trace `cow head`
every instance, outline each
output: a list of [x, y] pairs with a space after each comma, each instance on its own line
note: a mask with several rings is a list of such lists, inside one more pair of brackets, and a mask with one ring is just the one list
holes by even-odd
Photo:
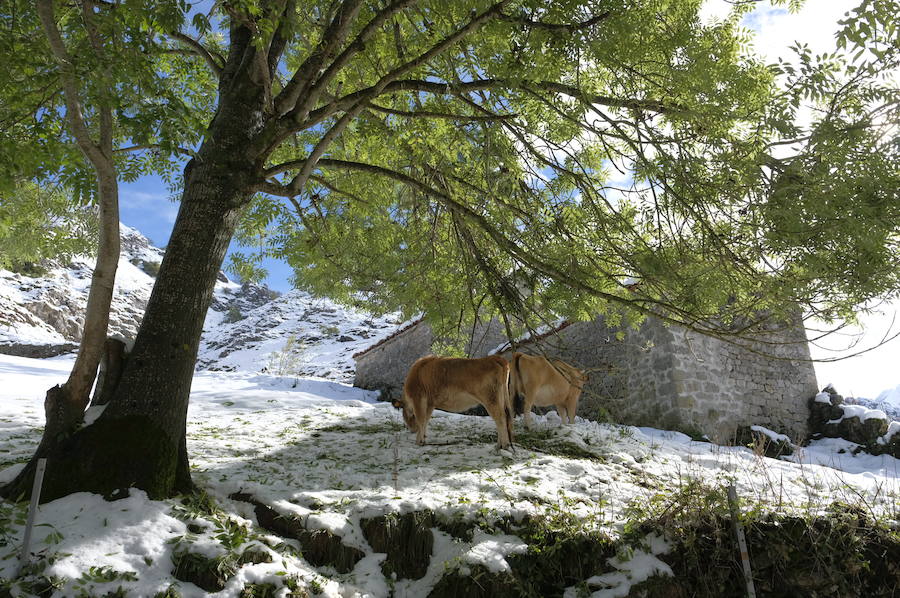
[[415, 414], [409, 399], [404, 393], [401, 399], [396, 399], [392, 400], [392, 405], [396, 408], [401, 409], [404, 421], [408, 429], [412, 431], [416, 431], [416, 421]]

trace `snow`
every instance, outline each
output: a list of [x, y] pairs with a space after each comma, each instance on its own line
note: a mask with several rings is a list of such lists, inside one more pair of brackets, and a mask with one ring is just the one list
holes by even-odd
[[[199, 368], [232, 371], [265, 371], [282, 375], [327, 377], [344, 381], [352, 381], [355, 366], [352, 355], [374, 344], [393, 333], [402, 325], [396, 313], [378, 317], [319, 298], [314, 297], [303, 291], [293, 290], [241, 315], [241, 319], [230, 324], [221, 322], [225, 314], [210, 314], [207, 319], [198, 360]], [[221, 292], [224, 297], [233, 290], [224, 287]]]
[[516, 536], [505, 535], [491, 536], [480, 530], [474, 537], [472, 546], [462, 558], [469, 564], [485, 566], [492, 573], [499, 573], [511, 570], [505, 558], [508, 555], [525, 553], [528, 545]]
[[[166, 544], [167, 538], [186, 533], [185, 524], [171, 516], [167, 503], [148, 500], [143, 492], [135, 490], [128, 497], [111, 504], [98, 495], [78, 493], [42, 506], [32, 542], [35, 548], [43, 546], [42, 550], [60, 555], [59, 559], [46, 569], [46, 574], [76, 579], [91, 567], [101, 565], [111, 567], [118, 571], [139, 574], [147, 568], [146, 559], [163, 560], [171, 550]], [[137, 590], [137, 594], [148, 595], [163, 588], [163, 584], [157, 583], [143, 591]], [[114, 585], [105, 588], [101, 585], [94, 590], [115, 589]]]
[[777, 433], [769, 429], [762, 426], [756, 425], [752, 425], [751, 430], [761, 433], [765, 435], [773, 442], [783, 442], [788, 444], [792, 444], [791, 440], [788, 436], [783, 434]]
[[[38, 279], [0, 269], [0, 345], [30, 344], [37, 345], [76, 343], [80, 340], [81, 328], [95, 261], [92, 256], [77, 256], [65, 263], [47, 262], [47, 273]], [[163, 250], [154, 247], [136, 230], [121, 224], [122, 250], [116, 271], [115, 292], [111, 308], [111, 332], [133, 337], [155, 280], [141, 268], [143, 262], [158, 263], [162, 260]]]
[[83, 426], [88, 426], [94, 423], [102, 414], [106, 410], [107, 405], [96, 405], [90, 407], [85, 411], [83, 421]]
[[[628, 596], [632, 586], [642, 582], [655, 575], [673, 575], [671, 568], [653, 554], [648, 553], [642, 550], [636, 550], [628, 559], [622, 560], [618, 557], [611, 559], [609, 563], [619, 571], [589, 578], [586, 583], [590, 586], [608, 586], [604, 589], [593, 592], [590, 596], [594, 598], [622, 598]], [[573, 589], [565, 594], [566, 598], [573, 598], [577, 595]]]
[[[499, 453], [494, 449], [496, 429], [491, 419], [436, 412], [429, 426], [429, 445], [419, 448], [390, 404], [376, 402], [375, 394], [330, 380], [245, 372], [197, 372], [189, 410], [188, 442], [194, 479], [224, 510], [223, 518], [256, 531], [250, 540], [274, 557], [273, 563], [245, 564], [218, 596], [238, 596], [246, 583], [272, 583], [281, 588], [284, 577], [292, 576], [328, 595], [403, 596], [425, 596], [449, 568], [464, 573], [476, 564], [498, 572], [508, 568], [506, 556], [526, 549], [521, 538], [478, 530], [469, 543], [435, 530], [434, 557], [421, 580], [386, 580], [379, 569], [385, 555], [374, 553], [360, 530], [361, 518], [426, 509], [471, 520], [525, 517], [558, 508], [616, 537], [628, 519], [629, 506], [692, 480], [720, 487], [734, 482], [743, 502], [783, 513], [821, 513], [833, 502], [863, 503], [876, 515], [896, 519], [900, 482], [900, 460], [853, 451], [856, 445], [840, 439], [821, 439], [780, 460], [761, 457], [745, 447], [726, 447], [695, 441], [678, 432], [604, 424], [578, 419], [574, 425], [562, 425], [555, 413], [533, 417], [535, 429], [527, 434], [516, 422], [520, 445], [514, 453]], [[124, 586], [131, 595], [151, 596], [172, 584], [172, 554], [180, 546], [211, 557], [222, 553], [221, 530], [204, 515], [186, 515], [179, 501], [150, 501], [138, 490], [112, 504], [88, 493], [66, 497], [40, 507], [34, 551], [50, 574], [68, 578], [67, 593], [86, 586], [94, 596]], [[66, 378], [72, 357], [40, 360], [0, 355], [0, 480], [10, 480], [34, 451], [43, 421], [42, 395], [48, 387]], [[283, 514], [300, 518], [311, 529], [327, 529], [366, 554], [349, 575], [339, 575], [259, 542], [278, 539], [257, 527], [253, 505], [228, 497], [240, 490]], [[649, 575], [670, 573], [660, 558], [669, 547], [660, 539], [648, 538], [645, 543], [609, 562], [608, 573], [585, 580], [595, 596], [620, 596]], [[21, 540], [25, 506], [0, 502], [0, 520], [11, 511], [10, 542], [0, 549], [0, 577], [10, 577]], [[108, 582], [76, 580], [91, 567], [109, 567], [136, 577]], [[179, 581], [179, 591], [186, 598], [208, 595], [191, 584]], [[399, 447], [398, 490], [392, 480], [395, 446]], [[200, 524], [204, 531], [188, 532], [188, 523]], [[575, 448], [585, 457], [564, 456]]]
[[[538, 337], [552, 330], [555, 330], [560, 327], [566, 322], [566, 318], [558, 318], [552, 321], [542, 324], [532, 330], [527, 330], [515, 339], [514, 343], [519, 343], [532, 338]], [[507, 341], [499, 344], [488, 352], [488, 355], [500, 354], [510, 349], [511, 343]]]
[[824, 403], [831, 404], [831, 395], [826, 392], [821, 392], [814, 396], [814, 402]]
[[888, 428], [887, 432], [881, 437], [876, 440], [880, 444], [885, 445], [889, 443], [895, 435], [900, 434], [900, 422], [895, 421], [891, 421]]
[[[206, 318], [198, 359], [198, 369], [267, 372], [288, 376], [317, 376], [346, 382], [352, 380], [354, 369], [353, 355], [395, 332], [401, 323], [397, 314], [375, 317], [296, 290], [280, 296], [260, 285], [235, 283], [220, 273], [214, 289], [214, 298]], [[47, 274], [37, 279], [0, 269], [0, 347], [12, 344], [12, 352], [21, 352], [19, 345], [60, 346], [79, 343], [94, 261], [90, 256], [77, 256], [65, 263], [47, 262]], [[121, 224], [122, 250], [116, 275], [115, 293], [111, 307], [110, 334], [129, 340], [135, 336], [155, 281], [148, 264], [160, 264], [165, 253], [134, 229]]]
[[881, 419], [885, 420], [889, 419], [883, 411], [875, 409], [870, 409], [865, 406], [845, 403], [840, 406], [843, 410], [843, 415], [839, 418], [826, 422], [830, 424], [838, 423], [844, 419], [856, 417], [862, 422], [872, 419]]
[[886, 403], [899, 407], [900, 407], [900, 385], [899, 385], [892, 389], [887, 389], [882, 392], [876, 397], [875, 402]]

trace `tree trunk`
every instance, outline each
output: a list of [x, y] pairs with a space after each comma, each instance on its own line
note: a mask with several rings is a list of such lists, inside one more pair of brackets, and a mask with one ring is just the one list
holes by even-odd
[[[0, 495], [15, 497], [28, 495], [38, 458], [49, 456], [76, 431], [82, 422], [104, 349], [120, 251], [118, 184], [113, 158], [113, 114], [109, 105], [98, 108], [99, 143], [94, 142], [82, 111], [79, 90], [73, 64], [56, 25], [52, 2], [44, 0], [37, 3], [37, 9], [52, 52], [59, 62], [64, 91], [69, 126], [79, 148], [94, 171], [97, 183], [100, 224], [97, 255], [87, 303], [81, 341], [76, 359], [67, 381], [48, 390], [44, 402], [46, 422], [41, 441], [32, 459], [14, 480], [0, 489]], [[87, 26], [94, 33], [92, 22]]]
[[62, 385], [54, 386], [46, 392], [44, 404], [46, 422], [40, 443], [32, 459], [13, 481], [0, 489], [0, 495], [15, 498], [29, 496], [37, 459], [49, 456], [59, 444], [71, 436], [82, 422], [104, 349], [108, 327], [109, 315], [120, 251], [118, 196], [118, 187], [114, 169], [110, 161], [104, 164], [94, 165], [98, 180], [100, 229], [97, 259], [92, 278], [86, 309], [82, 338], [76, 359], [67, 381]]
[[[220, 266], [235, 228], [240, 206], [249, 199], [247, 178], [222, 165], [222, 159], [208, 161], [189, 170], [177, 220], [133, 348], [126, 363], [122, 378], [102, 416], [95, 422], [58, 443], [49, 452], [42, 501], [48, 501], [78, 491], [96, 492], [109, 496], [121, 489], [134, 486], [145, 490], [151, 498], [160, 498], [191, 489], [185, 439], [188, 400], [202, 328]], [[3, 489], [2, 493], [9, 497], [28, 496], [27, 479]]]
[[[219, 108], [206, 133], [202, 147], [184, 170], [185, 185], [176, 222], [137, 336], [118, 385], [102, 415], [93, 423], [70, 434], [46, 434], [37, 455], [48, 458], [41, 500], [45, 502], [82, 490], [112, 496], [132, 486], [146, 491], [152, 499], [163, 498], [192, 489], [186, 442], [186, 428], [188, 401], [203, 324], [221, 264], [237, 223], [240, 209], [249, 202], [265, 159], [258, 148], [267, 146], [264, 133], [270, 114], [266, 111], [271, 98], [267, 79], [253, 75], [259, 61], [243, 61], [244, 51], [253, 52], [251, 32], [242, 25], [231, 28], [232, 42], [227, 66], [220, 80]], [[33, 476], [30, 466], [0, 491], [0, 495], [15, 498], [28, 497]]]
[[105, 343], [103, 356], [101, 360], [95, 391], [91, 402], [91, 406], [100, 406], [108, 404], [117, 387], [122, 375], [127, 357], [127, 350], [125, 342], [116, 338], [107, 338]]
[[71, 433], [82, 421], [84, 412], [90, 400], [90, 395], [104, 350], [120, 250], [118, 187], [111, 161], [95, 167], [99, 186], [99, 218], [100, 222], [98, 251], [87, 302], [82, 336], [75, 362], [67, 380], [62, 386], [55, 386], [47, 392], [45, 399], [46, 423], [44, 437], [50, 435], [50, 439]]

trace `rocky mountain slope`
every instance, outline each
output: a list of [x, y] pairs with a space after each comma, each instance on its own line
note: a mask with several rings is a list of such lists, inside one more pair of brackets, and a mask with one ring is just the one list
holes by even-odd
[[209, 312], [198, 361], [198, 369], [234, 371], [262, 371], [277, 375], [316, 376], [347, 382], [352, 382], [354, 368], [352, 355], [396, 330], [400, 321], [395, 315], [376, 318], [364, 313], [340, 306], [326, 299], [316, 298], [302, 291], [290, 291], [249, 311]]
[[[45, 357], [67, 352], [76, 347], [79, 342], [94, 260], [87, 256], [73, 258], [69, 263], [45, 262], [29, 273], [17, 273], [0, 270], [0, 352], [24, 356]], [[162, 259], [163, 251], [151, 245], [149, 241], [136, 230], [122, 226], [122, 250], [116, 280], [116, 291], [111, 309], [110, 334], [132, 339], [136, 333], [154, 281], [154, 275]]]
[[[352, 354], [394, 331], [399, 323], [396, 317], [373, 318], [364, 313], [348, 309], [300, 291], [294, 291], [281, 295], [261, 285], [236, 283], [221, 272], [205, 325], [198, 361], [198, 369], [222, 370], [268, 371], [282, 375], [322, 376], [341, 381], [351, 381], [353, 369]], [[93, 265], [91, 257], [78, 257], [67, 263], [48, 262], [29, 274], [0, 270], [0, 353], [30, 357], [49, 357], [74, 350], [79, 342]], [[164, 252], [136, 230], [122, 225], [122, 252], [116, 278], [116, 291], [111, 309], [110, 334], [132, 339], [136, 334]]]

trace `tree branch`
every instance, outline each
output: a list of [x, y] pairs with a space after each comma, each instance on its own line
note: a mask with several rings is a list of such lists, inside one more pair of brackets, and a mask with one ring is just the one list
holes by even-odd
[[[144, 144], [138, 145], [117, 148], [113, 150], [113, 153], [121, 153], [134, 152], [148, 150], [158, 150], [163, 149], [161, 145], [157, 144]], [[195, 151], [188, 148], [176, 147], [175, 150], [179, 154], [194, 158], [198, 157]]]
[[355, 55], [364, 49], [366, 43], [385, 22], [405, 8], [412, 4], [415, 0], [396, 0], [381, 11], [366, 25], [348, 46], [328, 67], [311, 88], [309, 96], [301, 109], [295, 112], [303, 120], [318, 100], [325, 88], [348, 62]]
[[73, 135], [79, 147], [91, 163], [102, 164], [107, 161], [101, 149], [92, 139], [84, 118], [76, 77], [74, 70], [74, 64], [68, 54], [56, 24], [52, 0], [37, 0], [36, 8], [53, 54], [60, 67], [66, 107], [66, 114], [72, 128]]
[[[399, 77], [426, 62], [433, 57], [440, 54], [492, 18], [508, 0], [501, 0], [480, 14], [473, 16], [470, 21], [437, 43], [417, 57], [395, 68], [382, 76], [376, 84], [368, 89], [366, 94], [359, 96], [357, 100], [318, 142], [298, 173], [288, 186], [296, 195], [305, 185], [320, 159], [331, 144], [366, 106], [370, 99], [380, 94], [385, 87]], [[293, 129], [289, 128], [282, 134], [281, 138], [292, 133]]]
[[582, 22], [557, 24], [531, 20], [524, 16], [519, 16], [500, 14], [500, 20], [509, 22], [522, 24], [525, 28], [540, 29], [553, 32], [566, 32], [570, 33], [588, 28], [606, 19], [611, 15], [611, 11], [606, 11]]
[[408, 79], [390, 81], [379, 91], [373, 94], [374, 86], [348, 94], [321, 108], [311, 112], [307, 121], [298, 125], [295, 130], [301, 130], [318, 123], [329, 115], [349, 108], [365, 97], [406, 91], [431, 93], [437, 95], [442, 95], [499, 89], [503, 88], [525, 90], [532, 88], [570, 96], [589, 104], [603, 105], [609, 107], [648, 111], [663, 114], [683, 113], [685, 108], [650, 99], [624, 99], [584, 92], [576, 87], [555, 82], [499, 79], [483, 79], [450, 83]]
[[[93, 2], [86, 0], [82, 4], [82, 17], [88, 37], [95, 54], [100, 60], [104, 76], [107, 80], [110, 80], [108, 63], [104, 55], [102, 43], [93, 20]], [[98, 108], [100, 123], [100, 140], [99, 147], [108, 160], [111, 160], [113, 144], [113, 121], [112, 110], [108, 103], [104, 101]]]
[[197, 40], [187, 35], [180, 32], [176, 32], [165, 35], [173, 39], [181, 42], [189, 47], [190, 52], [202, 58], [213, 73], [217, 78], [221, 76], [224, 66], [225, 61], [223, 57], [209, 50]]
[[346, 39], [352, 24], [355, 20], [361, 7], [362, 0], [344, 0], [328, 27], [323, 31], [321, 40], [311, 55], [298, 67], [289, 81], [274, 100], [276, 114], [283, 115], [289, 112], [298, 111], [298, 101], [309, 88], [313, 85], [315, 76], [323, 70], [323, 65], [335, 55]]
[[393, 109], [381, 106], [370, 102], [367, 107], [375, 111], [410, 118], [431, 118], [462, 121], [486, 122], [513, 119], [517, 117], [517, 114], [494, 114], [477, 116], [434, 112], [430, 111], [406, 111]]
[[326, 188], [330, 191], [340, 195], [342, 195], [359, 203], [366, 204], [370, 202], [361, 198], [357, 195], [338, 187], [329, 181], [324, 177], [314, 174], [310, 176], [310, 180], [314, 181]]
[[670, 322], [687, 325], [683, 322], [659, 312], [646, 305], [661, 305], [685, 315], [674, 307], [649, 298], [639, 298], [629, 299], [601, 291], [552, 265], [537, 258], [533, 252], [524, 251], [518, 244], [501, 233], [481, 214], [444, 193], [423, 182], [403, 173], [375, 165], [351, 161], [324, 158], [319, 161], [320, 166], [370, 173], [390, 178], [440, 201], [447, 209], [473, 222], [511, 256], [528, 265], [535, 270], [556, 280], [563, 281], [572, 287], [612, 302], [629, 305], [641, 313], [654, 316]]

